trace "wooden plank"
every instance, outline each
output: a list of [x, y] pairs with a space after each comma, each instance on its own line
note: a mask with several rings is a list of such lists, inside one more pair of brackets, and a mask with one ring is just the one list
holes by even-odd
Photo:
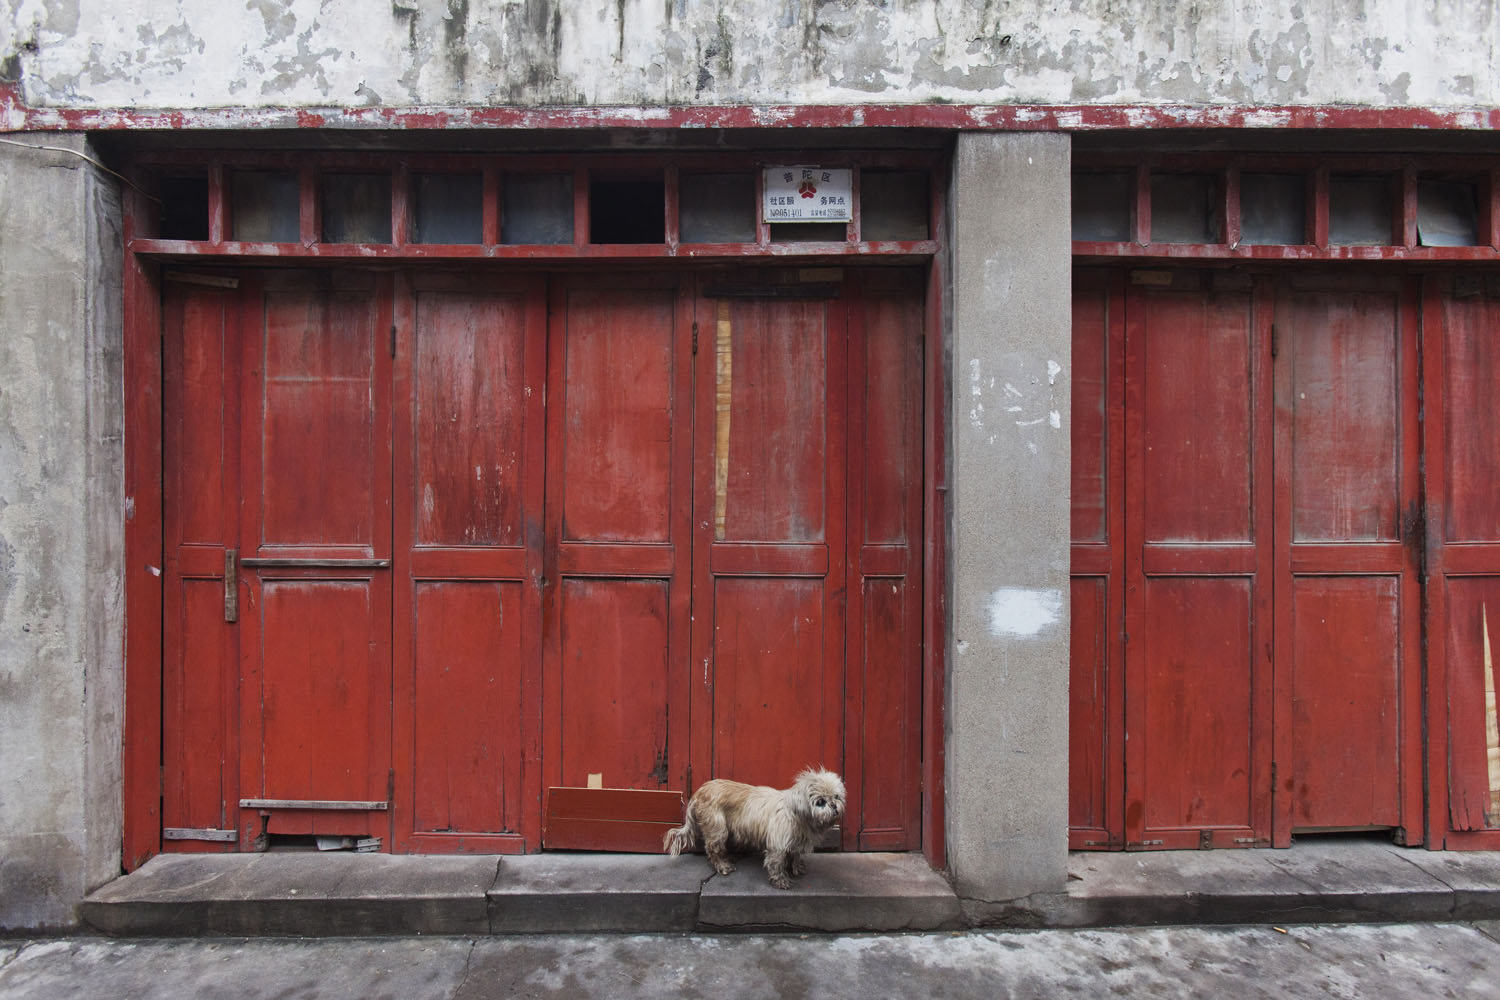
[[680, 790], [663, 789], [595, 788], [571, 786], [554, 786], [547, 789], [547, 812], [550, 817], [578, 819], [606, 819], [635, 822], [668, 822], [678, 826], [683, 821], [684, 797]]
[[684, 803], [681, 791], [666, 791], [602, 788], [553, 787], [548, 789], [543, 843], [549, 849], [597, 850], [642, 853], [661, 853], [664, 833], [682, 822]]

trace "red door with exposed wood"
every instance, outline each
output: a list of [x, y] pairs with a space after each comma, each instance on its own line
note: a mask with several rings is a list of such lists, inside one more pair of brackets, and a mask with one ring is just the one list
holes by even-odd
[[1236, 272], [1082, 270], [1075, 284], [1074, 606], [1071, 837], [1074, 847], [1231, 847], [1290, 843], [1292, 833], [1389, 828], [1404, 842], [1421, 841], [1420, 537], [1415, 293], [1410, 281], [1329, 276], [1252, 278]]
[[[851, 790], [846, 849], [913, 849], [919, 846], [923, 282], [904, 273], [790, 284], [771, 274], [511, 277], [414, 271], [393, 276], [329, 272], [177, 275], [165, 292], [168, 649], [164, 671], [164, 820], [170, 849], [260, 849], [284, 836], [380, 837], [386, 850], [516, 852], [557, 845], [651, 850], [636, 795], [680, 796], [714, 775], [782, 785], [804, 765], [843, 768]], [[600, 790], [581, 815], [549, 808], [572, 788]]]
[[1437, 275], [1425, 281], [1423, 300], [1424, 397], [1429, 415], [1425, 427], [1428, 577], [1428, 665], [1430, 826], [1436, 846], [1464, 849], [1500, 849], [1500, 725], [1496, 691], [1500, 684], [1496, 663], [1500, 656], [1500, 458], [1500, 277], [1492, 272]]

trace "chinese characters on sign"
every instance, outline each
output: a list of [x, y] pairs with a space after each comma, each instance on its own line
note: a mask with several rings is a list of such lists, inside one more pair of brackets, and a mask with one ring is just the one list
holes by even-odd
[[809, 166], [777, 166], [765, 168], [763, 215], [765, 221], [777, 223], [792, 222], [848, 222], [852, 220], [852, 170], [848, 168], [824, 168]]

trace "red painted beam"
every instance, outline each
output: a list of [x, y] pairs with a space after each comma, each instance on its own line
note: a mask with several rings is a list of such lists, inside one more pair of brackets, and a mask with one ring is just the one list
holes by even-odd
[[859, 127], [983, 130], [1088, 131], [1136, 129], [1217, 129], [1500, 130], [1500, 109], [1385, 108], [1334, 106], [1146, 105], [968, 105], [953, 104], [622, 107], [524, 107], [248, 108], [149, 110], [132, 108], [28, 107], [17, 84], [0, 84], [0, 131], [77, 131], [163, 129], [224, 130], [298, 129], [666, 129], [855, 128]]

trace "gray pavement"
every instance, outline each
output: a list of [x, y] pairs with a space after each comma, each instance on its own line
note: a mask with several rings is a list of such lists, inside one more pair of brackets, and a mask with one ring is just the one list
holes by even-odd
[[818, 998], [1196, 997], [1259, 998], [1500, 998], [1500, 923], [1428, 923], [1424, 924], [1176, 927], [861, 935], [559, 935], [286, 939], [106, 939], [93, 937], [0, 941], [0, 997], [10, 1000], [191, 998], [249, 1000], [382, 1000], [479, 1000], [483, 998]]

